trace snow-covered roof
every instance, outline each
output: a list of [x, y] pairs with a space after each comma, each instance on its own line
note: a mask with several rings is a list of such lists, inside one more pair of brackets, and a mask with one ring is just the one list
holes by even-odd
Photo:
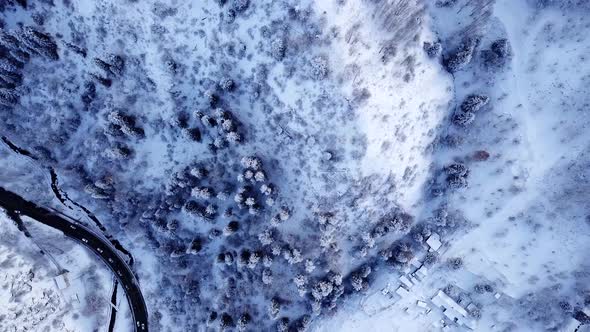
[[442, 242], [440, 240], [440, 235], [436, 233], [433, 233], [427, 240], [426, 242], [430, 247], [432, 250], [437, 251], [442, 246]]
[[424, 266], [422, 266], [422, 267], [415, 272], [416, 276], [422, 279], [428, 275], [428, 269]]
[[54, 280], [58, 289], [62, 290], [67, 288], [69, 285], [65, 277], [66, 274], [62, 274], [55, 277], [54, 276]]
[[463, 316], [467, 316], [468, 315], [467, 311], [450, 297], [446, 294], [443, 291], [439, 290], [436, 295], [432, 298], [432, 302], [437, 305], [437, 306], [455, 310], [456, 311]]
[[410, 292], [401, 286], [396, 289], [396, 293], [403, 298], [408, 296]]
[[399, 279], [403, 284], [409, 288], [410, 288], [414, 285], [413, 284], [405, 275], [403, 277], [402, 275]]

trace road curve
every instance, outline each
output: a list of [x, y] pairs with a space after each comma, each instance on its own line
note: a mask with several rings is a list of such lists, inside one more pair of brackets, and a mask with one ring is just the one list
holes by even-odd
[[113, 272], [115, 276], [123, 288], [129, 303], [130, 309], [135, 323], [134, 326], [136, 332], [148, 332], [148, 314], [146, 305], [137, 280], [127, 263], [116, 253], [116, 249], [112, 247], [109, 241], [93, 231], [79, 223], [75, 223], [64, 218], [55, 212], [39, 206], [31, 202], [27, 201], [18, 195], [0, 187], [0, 207], [29, 217], [37, 221], [62, 232], [68, 237], [73, 239], [86, 247], [102, 259]]

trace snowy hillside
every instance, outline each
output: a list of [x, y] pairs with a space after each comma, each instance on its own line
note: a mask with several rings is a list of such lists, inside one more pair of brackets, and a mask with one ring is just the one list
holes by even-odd
[[[585, 1], [515, 0], [298, 0], [44, 1], [7, 0], [0, 5], [0, 133], [2, 137], [0, 186], [36, 203], [66, 213], [112, 243], [136, 277], [148, 309], [150, 331], [291, 331], [442, 330], [511, 331], [572, 330], [590, 324], [588, 178], [590, 146], [587, 87], [590, 74], [589, 6]], [[93, 285], [83, 282], [74, 288], [81, 294], [92, 291], [97, 309], [64, 314], [57, 309], [37, 319], [49, 329], [128, 331], [131, 323], [123, 287], [113, 282], [114, 275], [77, 243], [59, 247], [61, 259], [91, 272]], [[24, 267], [52, 263], [15, 245], [6, 234], [5, 259]], [[60, 233], [24, 220], [33, 237], [47, 244]], [[56, 274], [39, 268], [44, 277], [32, 284], [31, 295], [42, 291]], [[0, 311], [33, 310], [27, 299]], [[119, 298], [116, 310], [107, 307], [111, 298]], [[9, 278], [25, 275], [15, 268]], [[56, 297], [59, 309], [67, 305]]]

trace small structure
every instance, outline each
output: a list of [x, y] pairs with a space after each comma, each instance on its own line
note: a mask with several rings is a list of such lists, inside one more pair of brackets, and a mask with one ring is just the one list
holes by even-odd
[[404, 287], [401, 286], [396, 289], [396, 292], [400, 297], [405, 298], [410, 295], [409, 291], [404, 288]]
[[427, 270], [426, 266], [422, 266], [415, 272], [415, 276], [420, 279], [424, 280], [424, 279], [428, 274], [428, 268]]
[[403, 284], [409, 289], [411, 289], [413, 285], [413, 283], [404, 275], [399, 278], [399, 279], [402, 283]]
[[436, 233], [433, 233], [427, 240], [426, 242], [429, 247], [430, 247], [430, 251], [438, 251], [442, 245], [442, 243], [440, 240], [440, 235]]
[[419, 307], [424, 308], [428, 308], [428, 306], [426, 302], [419, 300], [418, 300], [416, 304]]
[[56, 285], [59, 290], [63, 290], [69, 287], [69, 282], [67, 278], [67, 272], [65, 272], [53, 278]]
[[460, 326], [464, 326], [468, 328], [474, 330], [477, 324], [475, 320], [470, 317], [466, 309], [464, 308], [455, 301], [441, 290], [439, 290], [436, 295], [432, 299], [432, 303], [441, 308], [445, 316], [451, 321], [459, 325]]

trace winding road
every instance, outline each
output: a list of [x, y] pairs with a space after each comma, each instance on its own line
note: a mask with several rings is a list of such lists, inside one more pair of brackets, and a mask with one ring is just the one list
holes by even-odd
[[20, 215], [27, 216], [37, 221], [62, 232], [66, 236], [76, 241], [85, 246], [102, 259], [113, 272], [119, 283], [123, 286], [135, 324], [135, 331], [142, 332], [148, 331], [148, 314], [146, 305], [137, 280], [128, 264], [116, 253], [116, 249], [112, 246], [109, 240], [105, 238], [79, 223], [73, 222], [63, 217], [56, 212], [39, 206], [22, 198], [18, 195], [0, 187], [0, 207], [10, 212], [14, 212]]

